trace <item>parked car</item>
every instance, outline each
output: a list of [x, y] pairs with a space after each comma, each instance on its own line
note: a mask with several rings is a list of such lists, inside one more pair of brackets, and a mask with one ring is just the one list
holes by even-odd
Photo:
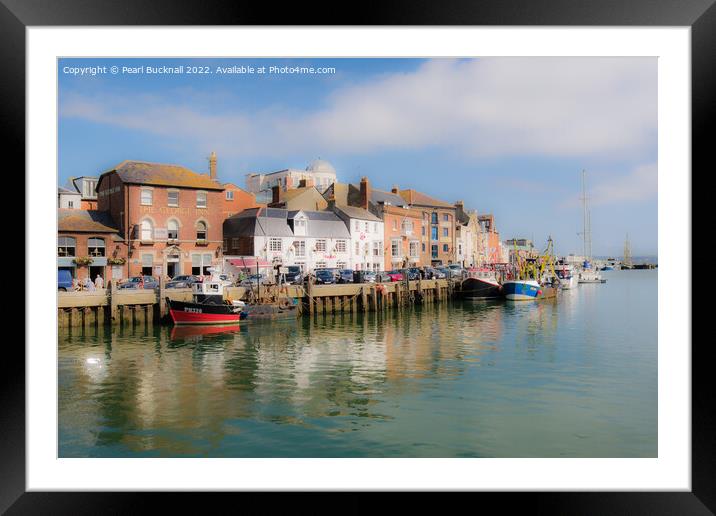
[[349, 269], [343, 269], [339, 271], [339, 276], [337, 282], [340, 283], [353, 283], [353, 275], [354, 271]]
[[201, 282], [200, 278], [196, 276], [192, 275], [178, 275], [173, 278], [165, 284], [165, 288], [190, 288], [193, 283]]
[[287, 266], [288, 272], [285, 273], [284, 278], [287, 283], [292, 284], [301, 284], [303, 281], [303, 274], [300, 266]]
[[159, 288], [159, 283], [154, 277], [150, 276], [134, 276], [136, 277], [131, 277], [125, 282], [118, 286], [119, 289], [154, 289]]
[[377, 280], [377, 273], [372, 271], [354, 271], [353, 279], [354, 283], [375, 283]]
[[443, 277], [439, 279], [444, 279], [449, 278], [452, 276], [451, 271], [448, 267], [444, 266], [439, 266], [441, 267], [436, 267], [436, 268], [439, 272], [443, 274]]
[[70, 271], [65, 269], [58, 269], [58, 291], [62, 291], [67, 292], [73, 290], [73, 279], [72, 275]]
[[448, 276], [442, 271], [433, 267], [425, 267], [426, 280], [427, 279], [444, 279]]
[[448, 268], [450, 272], [450, 277], [457, 278], [462, 278], [466, 276], [466, 272], [465, 270], [461, 265], [457, 264], [452, 264], [448, 266]]
[[336, 279], [335, 275], [333, 271], [329, 269], [316, 269], [315, 272], [315, 284], [332, 284], [336, 283]]
[[388, 272], [384, 271], [379, 271], [375, 273], [375, 283], [391, 282], [392, 280], [389, 275]]
[[412, 267], [405, 270], [405, 271], [409, 280], [412, 281], [420, 279], [421, 275], [421, 272], [419, 268], [415, 267]]
[[387, 273], [390, 278], [390, 281], [396, 282], [397, 281], [401, 281], [404, 279], [403, 272], [399, 270], [392, 270]]

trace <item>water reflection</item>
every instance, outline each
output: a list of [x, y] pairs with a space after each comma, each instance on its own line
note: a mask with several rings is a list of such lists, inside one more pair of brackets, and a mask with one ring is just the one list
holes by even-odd
[[[656, 364], [649, 327], [642, 342], [633, 342], [648, 367], [637, 374], [625, 367], [623, 350], [614, 361], [618, 347], [599, 349], [598, 342], [613, 342], [612, 328], [594, 314], [607, 309], [597, 293], [582, 291], [561, 299], [526, 303], [462, 302], [382, 314], [345, 314], [293, 321], [247, 322], [231, 327], [123, 327], [65, 331], [59, 341], [59, 370], [60, 456], [508, 456], [512, 455], [593, 456], [614, 452], [614, 437], [606, 430], [600, 441], [584, 428], [618, 406], [620, 443], [632, 456], [655, 450], [655, 432], [631, 431], [656, 420], [651, 392]], [[540, 425], [551, 428], [559, 422], [571, 433], [539, 434]], [[590, 435], [593, 442], [569, 444], [574, 435]], [[625, 396], [611, 386], [631, 385], [633, 394]], [[533, 438], [513, 436], [530, 427]], [[640, 324], [639, 315], [632, 312], [631, 325]], [[628, 444], [638, 434], [641, 448]], [[533, 446], [508, 444], [518, 438]], [[652, 323], [650, 317], [642, 317], [641, 325]], [[608, 376], [610, 384], [601, 384], [601, 376]]]

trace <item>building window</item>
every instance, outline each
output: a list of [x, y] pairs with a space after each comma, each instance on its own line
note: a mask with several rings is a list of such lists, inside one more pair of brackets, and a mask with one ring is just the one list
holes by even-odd
[[293, 245], [295, 252], [295, 257], [299, 257], [302, 258], [306, 256], [305, 247], [305, 241], [301, 240], [296, 240], [298, 241], [294, 241]]
[[173, 219], [170, 219], [167, 224], [167, 238], [170, 240], [178, 240], [179, 234], [179, 226], [177, 221]]
[[337, 262], [337, 264], [336, 264], [338, 269], [345, 269], [346, 267], [346, 262]]
[[69, 202], [68, 200], [68, 206], [70, 209], [74, 207], [74, 202], [70, 200]]
[[426, 229], [424, 225], [421, 229], [421, 232], [422, 236], [426, 236]]
[[274, 252], [281, 252], [282, 250], [282, 240], [279, 238], [270, 238], [269, 241], [269, 251]]
[[325, 252], [326, 250], [326, 240], [317, 240], [316, 243], [316, 251], [319, 252]]
[[197, 191], [197, 199], [196, 204], [197, 208], [206, 208], [207, 206], [207, 194], [208, 193], [199, 191], [198, 193]]
[[140, 237], [141, 241], [153, 241], [153, 229], [152, 224], [150, 220], [145, 219], [141, 223]]
[[347, 250], [347, 244], [345, 240], [338, 240], [336, 243], [336, 251], [341, 253], [345, 253]]
[[443, 244], [443, 252], [448, 252], [449, 248], [448, 244]]
[[357, 242], [355, 244], [355, 254], [358, 255], [360, 254], [360, 244], [361, 243]]
[[196, 239], [199, 240], [206, 240], [207, 238], [207, 227], [206, 223], [202, 221], [198, 221], [196, 227]]
[[394, 219], [393, 222], [393, 230], [397, 230], [397, 220]]
[[437, 224], [438, 222], [438, 214], [435, 212], [434, 212], [430, 215], [432, 215], [432, 224]]
[[360, 221], [356, 220], [355, 223], [355, 231], [360, 231]]
[[378, 256], [380, 255], [380, 251], [381, 245], [380, 247], [379, 242], [373, 242], [372, 247], [372, 252], [373, 256]]
[[143, 205], [152, 205], [153, 199], [153, 191], [150, 189], [143, 188], [142, 190], [141, 188], [140, 200], [140, 204]]
[[438, 245], [433, 244], [431, 247], [431, 250], [432, 258], [438, 258]]
[[210, 274], [209, 268], [211, 267], [212, 254], [208, 253], [209, 254], [192, 254], [192, 274], [197, 276], [204, 275], [206, 276]]
[[374, 223], [373, 226], [373, 231], [376, 233], [378, 233], [378, 223]]
[[75, 238], [71, 237], [58, 237], [58, 256], [63, 257], [74, 257], [76, 250], [76, 242]]
[[142, 275], [148, 276], [152, 276], [153, 272], [153, 254], [142, 254]]
[[449, 221], [450, 219], [449, 214], [445, 213], [444, 215], [443, 213], [443, 221]]
[[436, 227], [431, 227], [431, 239], [434, 240], [438, 240], [438, 228]]
[[402, 229], [405, 235], [412, 235], [413, 225], [412, 221], [408, 220], [404, 220], [402, 224]]
[[104, 239], [100, 238], [88, 238], [88, 254], [91, 256], [95, 256], [100, 257], [105, 256], [105, 243]]
[[179, 206], [179, 192], [176, 190], [170, 190], [167, 192], [168, 198], [168, 203], [167, 201], [168, 206], [172, 207], [176, 207]]
[[411, 240], [409, 249], [410, 253], [411, 258], [417, 258], [419, 255], [419, 242], [417, 241], [412, 241]]
[[449, 228], [445, 227], [443, 229], [443, 237], [448, 237], [449, 235]]
[[234, 199], [234, 191], [232, 190], [228, 190], [225, 192], [226, 196], [226, 200], [228, 200], [230, 201]]
[[391, 243], [391, 254], [393, 257], [400, 256], [400, 240], [392, 240]]
[[422, 252], [425, 252], [426, 250], [426, 244], [424, 243], [422, 243]]
[[316, 262], [315, 268], [316, 270], [325, 268], [326, 266], [326, 262]]

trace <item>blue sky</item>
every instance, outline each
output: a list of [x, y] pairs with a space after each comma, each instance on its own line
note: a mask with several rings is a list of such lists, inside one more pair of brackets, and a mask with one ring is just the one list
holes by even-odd
[[[377, 188], [411, 187], [450, 202], [460, 200], [482, 213], [494, 213], [501, 237], [532, 237], [540, 248], [551, 234], [560, 253], [580, 252], [581, 206], [579, 201], [581, 170], [586, 169], [590, 195], [594, 255], [621, 255], [626, 232], [630, 235], [633, 255], [657, 254], [657, 64], [655, 58], [340, 59], [221, 59], [63, 59], [59, 61], [59, 184], [64, 184], [69, 176], [96, 175], [126, 159], [175, 163], [206, 172], [208, 154], [217, 151], [219, 179], [243, 186], [245, 173], [304, 167], [318, 156], [334, 164], [340, 181], [356, 181], [365, 174]], [[218, 74], [218, 66], [277, 66], [334, 67], [335, 74], [268, 73]], [[212, 74], [111, 74], [108, 67], [141, 66], [207, 66]], [[67, 72], [74, 67], [107, 66], [108, 72], [82, 76]]]

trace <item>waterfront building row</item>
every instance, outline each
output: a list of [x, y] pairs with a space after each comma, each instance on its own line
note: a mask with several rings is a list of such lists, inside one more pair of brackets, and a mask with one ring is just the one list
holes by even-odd
[[[220, 183], [216, 173], [216, 155], [211, 153], [208, 173], [198, 173], [181, 166], [137, 161], [125, 161], [95, 178], [85, 177], [71, 181], [77, 188], [58, 188], [58, 267], [68, 269], [78, 278], [100, 274], [107, 280], [142, 275], [171, 277], [182, 274], [206, 274], [209, 267], [221, 263], [224, 256], [252, 256], [276, 265], [300, 265], [308, 271], [321, 267], [342, 267], [360, 270], [390, 270], [403, 267], [459, 263], [464, 266], [477, 266], [502, 261], [501, 245], [492, 215], [481, 215], [465, 209], [462, 202], [451, 204], [411, 189], [392, 188], [390, 192], [373, 188], [366, 176], [357, 185], [337, 182], [334, 167], [322, 160], [314, 161], [301, 175], [285, 172], [272, 179], [264, 177], [255, 187], [272, 193], [266, 204], [258, 202], [254, 194], [229, 183]], [[88, 196], [88, 186], [94, 193]]]

